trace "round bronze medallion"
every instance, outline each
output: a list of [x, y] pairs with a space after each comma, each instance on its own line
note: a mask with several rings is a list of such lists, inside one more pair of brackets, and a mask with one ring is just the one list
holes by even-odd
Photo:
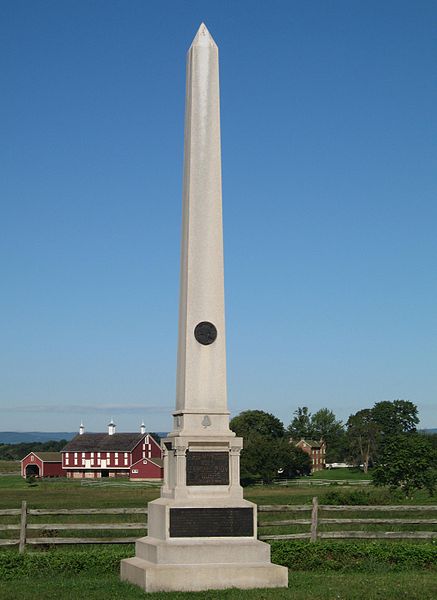
[[200, 344], [205, 345], [210, 345], [216, 340], [217, 336], [217, 330], [214, 324], [205, 321], [197, 324], [194, 330], [194, 335], [196, 339]]

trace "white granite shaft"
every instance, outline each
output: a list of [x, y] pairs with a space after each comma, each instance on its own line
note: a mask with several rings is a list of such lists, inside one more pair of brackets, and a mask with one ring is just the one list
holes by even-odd
[[[223, 252], [220, 126], [218, 49], [206, 26], [202, 24], [188, 52], [187, 59], [183, 203], [178, 357], [176, 414], [227, 414]], [[204, 321], [212, 322], [217, 330], [217, 339], [211, 345], [202, 345], [194, 338], [194, 330], [197, 324]], [[218, 429], [227, 429], [226, 420], [219, 420], [224, 425]]]

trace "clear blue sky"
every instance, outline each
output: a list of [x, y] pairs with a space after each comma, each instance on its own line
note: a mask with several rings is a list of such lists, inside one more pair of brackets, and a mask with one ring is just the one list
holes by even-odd
[[82, 417], [88, 430], [103, 430], [112, 415], [121, 430], [136, 430], [143, 417], [149, 430], [169, 430], [175, 399], [175, 386], [182, 172], [185, 54], [201, 21], [205, 22], [220, 48], [229, 407], [233, 415], [250, 407], [273, 412], [287, 424], [297, 406], [329, 407], [341, 418], [381, 400], [407, 399], [419, 405], [422, 426], [436, 427], [437, 369], [437, 160], [436, 3], [423, 1], [172, 1], [14, 1], [0, 3], [0, 246], [1, 268], [0, 321], [0, 430], [76, 430]]

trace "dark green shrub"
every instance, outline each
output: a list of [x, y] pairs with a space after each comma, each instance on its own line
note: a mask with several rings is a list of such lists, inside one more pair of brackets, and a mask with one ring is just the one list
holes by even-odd
[[272, 561], [294, 570], [329, 571], [378, 571], [416, 569], [437, 569], [437, 546], [433, 542], [414, 544], [407, 542], [372, 542], [356, 543], [345, 541], [321, 541], [314, 543], [299, 540], [289, 541], [272, 541]]
[[337, 489], [335, 490], [330, 490], [319, 496], [319, 504], [336, 505], [388, 505], [398, 503], [403, 496], [398, 492], [387, 489], [371, 490], [362, 489], [344, 490]]
[[46, 551], [27, 552], [21, 555], [16, 551], [6, 551], [0, 552], [0, 580], [13, 579], [21, 577], [38, 577], [42, 575], [49, 576], [53, 574], [65, 574], [65, 576], [73, 575], [84, 571], [102, 574], [118, 572], [121, 559], [134, 555], [133, 545], [122, 546], [107, 546], [77, 550], [70, 549], [66, 550], [58, 548]]

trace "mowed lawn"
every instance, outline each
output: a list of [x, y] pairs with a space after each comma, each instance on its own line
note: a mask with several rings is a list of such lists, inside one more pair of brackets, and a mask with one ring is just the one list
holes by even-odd
[[27, 501], [29, 507], [34, 508], [96, 508], [125, 507], [140, 507], [159, 496], [159, 488], [139, 485], [135, 483], [124, 485], [118, 488], [118, 482], [114, 481], [114, 485], [88, 485], [81, 485], [81, 481], [73, 481], [62, 478], [56, 478], [37, 481], [33, 485], [29, 485], [21, 476], [3, 475], [0, 479], [0, 508], [18, 508], [23, 500]]
[[[29, 485], [21, 476], [3, 475], [0, 479], [0, 508], [19, 508], [22, 500], [26, 500], [30, 508], [78, 508], [141, 507], [159, 496], [159, 487], [152, 487], [136, 483], [122, 482], [116, 480], [100, 485], [81, 485], [80, 481], [74, 481], [61, 478], [37, 481], [34, 485]], [[260, 486], [245, 489], [245, 497], [257, 503], [266, 504], [280, 503], [287, 504], [301, 504], [310, 503], [314, 493], [314, 489], [306, 487]]]
[[308, 479], [342, 480], [360, 481], [361, 480], [372, 480], [371, 472], [365, 473], [361, 470], [357, 468], [335, 468], [333, 469], [326, 469], [319, 471], [314, 472]]
[[[34, 485], [29, 485], [21, 476], [7, 473], [9, 469], [16, 472], [18, 463], [10, 461], [0, 461], [0, 472], [4, 473], [0, 478], [0, 508], [18, 508], [25, 499], [31, 508], [71, 508], [140, 507], [159, 496], [159, 487], [152, 487], [122, 480], [106, 480], [103, 485], [81, 485], [81, 481], [56, 478], [36, 481]], [[300, 479], [301, 485], [262, 485], [245, 488], [244, 497], [258, 504], [310, 504], [313, 496], [318, 496], [320, 502], [332, 503], [330, 496], [336, 493], [340, 495], [354, 492], [363, 495], [364, 500], [369, 494], [379, 497], [387, 496], [387, 492], [370, 485], [362, 486], [329, 484], [323, 487], [311, 486], [311, 482], [319, 479], [358, 480], [367, 479], [371, 476], [356, 469], [335, 469], [321, 471], [309, 477]], [[431, 497], [423, 489], [407, 499], [399, 494], [383, 501], [378, 500], [371, 503], [392, 504], [437, 504], [437, 496]], [[365, 501], [352, 503], [368, 503]], [[309, 485], [303, 484], [307, 481]]]
[[145, 594], [141, 589], [120, 581], [118, 575], [82, 574], [67, 578], [60, 576], [45, 578], [24, 578], [1, 583], [0, 596], [2, 600], [74, 600], [81, 598], [88, 600], [136, 600], [140, 599], [155, 600], [331, 600], [397, 600], [401, 599], [414, 600], [435, 600], [437, 587], [437, 574], [414, 571], [398, 573], [330, 573], [290, 572], [289, 587], [285, 589], [253, 590], [224, 590], [192, 593], [153, 593]]

